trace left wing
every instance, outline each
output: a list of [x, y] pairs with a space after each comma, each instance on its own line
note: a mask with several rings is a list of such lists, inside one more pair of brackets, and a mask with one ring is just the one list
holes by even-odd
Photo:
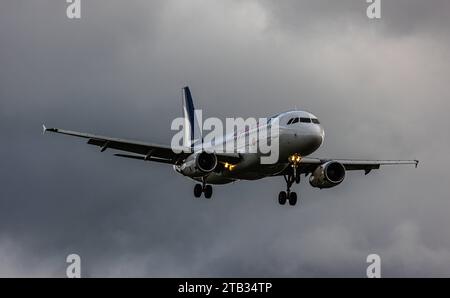
[[300, 162], [300, 171], [303, 173], [309, 173], [313, 172], [315, 168], [319, 165], [324, 163], [328, 161], [336, 161], [344, 165], [346, 170], [364, 170], [366, 175], [372, 170], [378, 169], [383, 165], [404, 165], [411, 164], [417, 167], [419, 162], [418, 160], [371, 160], [341, 159], [330, 159], [308, 158], [303, 158]]
[[[132, 153], [134, 154], [115, 154], [115, 156], [148, 161], [152, 161], [170, 164], [177, 164], [183, 162], [185, 158], [193, 153], [193, 149], [183, 147], [173, 148], [169, 146], [155, 144], [123, 139], [107, 137], [98, 135], [54, 128], [47, 128], [43, 124], [43, 132], [51, 132], [88, 139], [87, 143], [93, 145], [101, 147], [100, 151], [103, 152], [108, 148]], [[242, 158], [237, 154], [216, 154], [219, 161], [224, 162], [231, 162], [236, 163]]]
[[100, 151], [103, 152], [109, 148], [142, 155], [142, 156], [122, 154], [117, 154], [116, 156], [140, 159], [165, 163], [174, 164], [176, 163], [178, 159], [183, 159], [190, 154], [190, 149], [182, 151], [183, 148], [179, 148], [181, 153], [177, 154], [168, 146], [154, 144], [122, 139], [108, 137], [86, 133], [76, 132], [77, 131], [64, 130], [56, 128], [47, 128], [43, 125], [43, 132], [50, 132], [68, 135], [88, 139], [87, 144], [93, 145], [101, 147]]

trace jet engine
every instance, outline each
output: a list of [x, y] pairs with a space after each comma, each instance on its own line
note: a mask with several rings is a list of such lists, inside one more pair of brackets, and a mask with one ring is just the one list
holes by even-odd
[[346, 171], [344, 166], [340, 163], [335, 161], [329, 161], [321, 165], [316, 168], [310, 177], [309, 181], [311, 186], [322, 189], [323, 188], [330, 188], [338, 185], [344, 180]]
[[214, 153], [200, 152], [198, 153], [194, 153], [187, 157], [183, 164], [177, 167], [176, 166], [176, 170], [186, 176], [193, 177], [201, 177], [206, 175], [213, 171], [216, 167], [218, 163], [216, 155]]

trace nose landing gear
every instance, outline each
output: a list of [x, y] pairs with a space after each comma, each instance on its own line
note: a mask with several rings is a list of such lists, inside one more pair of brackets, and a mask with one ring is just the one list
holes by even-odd
[[295, 206], [297, 202], [297, 193], [293, 191], [290, 190], [290, 188], [294, 182], [296, 182], [295, 176], [292, 174], [288, 175], [284, 175], [284, 178], [287, 184], [287, 189], [286, 191], [282, 191], [280, 192], [278, 197], [278, 201], [280, 205], [284, 205], [288, 201], [290, 206]]
[[292, 170], [292, 174], [294, 178], [296, 184], [299, 184], [300, 182], [300, 172], [298, 169], [300, 162], [302, 158], [299, 154], [296, 153], [289, 157], [290, 167], [291, 165]]
[[293, 206], [296, 205], [297, 201], [297, 193], [292, 191], [287, 191], [289, 192], [283, 191], [282, 190], [279, 194], [278, 199], [280, 205], [283, 205], [287, 203], [285, 202], [289, 202], [289, 205]]
[[295, 206], [297, 202], [297, 193], [290, 190], [293, 183], [300, 184], [300, 176], [301, 174], [298, 168], [299, 164], [301, 160], [301, 155], [295, 154], [289, 157], [291, 169], [288, 174], [283, 176], [286, 182], [287, 186], [286, 191], [282, 191], [279, 193], [278, 200], [279, 204], [285, 205], [288, 200], [290, 206]]

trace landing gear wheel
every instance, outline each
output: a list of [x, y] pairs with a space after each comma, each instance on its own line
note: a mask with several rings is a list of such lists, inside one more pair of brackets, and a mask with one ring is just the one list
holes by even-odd
[[285, 191], [281, 191], [279, 194], [278, 199], [278, 201], [280, 205], [284, 205], [286, 203], [287, 199], [287, 193]]
[[290, 192], [289, 195], [289, 204], [292, 206], [296, 205], [297, 201], [297, 196], [296, 192]]
[[212, 186], [210, 185], [206, 185], [203, 190], [205, 198], [210, 199], [212, 195], [213, 189], [212, 191]]
[[201, 195], [203, 191], [202, 185], [200, 184], [196, 184], [194, 187], [194, 196], [197, 198], [199, 198]]

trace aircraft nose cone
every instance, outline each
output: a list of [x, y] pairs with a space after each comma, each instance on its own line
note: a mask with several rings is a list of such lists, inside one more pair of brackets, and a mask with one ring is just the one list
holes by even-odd
[[324, 131], [320, 126], [320, 129], [316, 129], [310, 136], [310, 142], [312, 148], [313, 146], [314, 150], [316, 150], [321, 146], [324, 140]]
[[323, 136], [322, 134], [315, 133], [303, 137], [303, 145], [302, 150], [299, 151], [304, 155], [308, 155], [312, 153], [318, 149], [322, 144], [323, 140]]
[[323, 135], [321, 134], [315, 134], [310, 136], [310, 140], [311, 146], [317, 149], [318, 148], [322, 145], [323, 139]]

